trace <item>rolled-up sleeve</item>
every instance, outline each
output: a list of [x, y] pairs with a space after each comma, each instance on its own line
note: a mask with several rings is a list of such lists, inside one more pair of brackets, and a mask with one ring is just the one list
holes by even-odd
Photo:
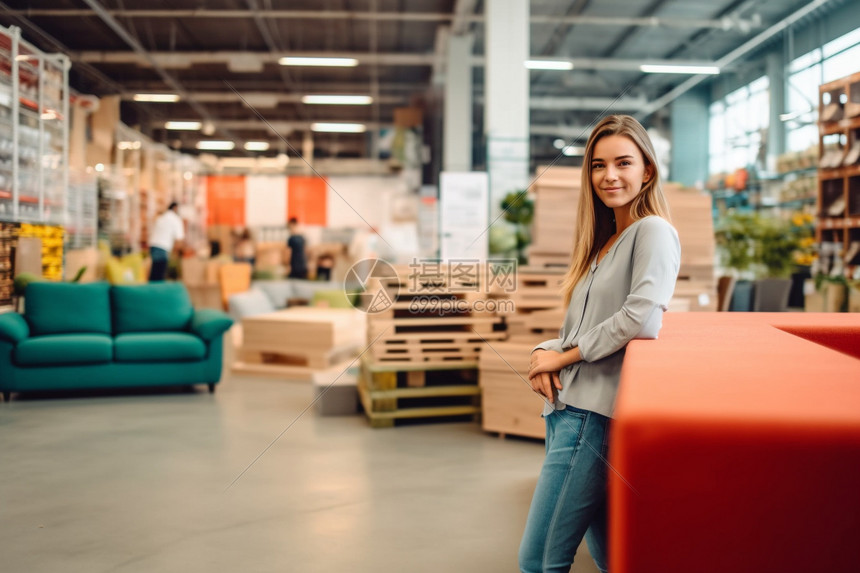
[[667, 308], [673, 293], [680, 265], [680, 244], [676, 231], [667, 221], [658, 217], [651, 217], [640, 222], [633, 249], [633, 263], [630, 291], [621, 309], [583, 334], [578, 341], [581, 358], [588, 363], [599, 360], [618, 351], [634, 338], [655, 338], [662, 323], [662, 314]]

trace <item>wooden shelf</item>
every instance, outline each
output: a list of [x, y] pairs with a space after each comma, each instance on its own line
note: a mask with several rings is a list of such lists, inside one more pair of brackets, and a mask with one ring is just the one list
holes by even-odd
[[[842, 253], [848, 252], [851, 244], [860, 241], [860, 181], [860, 164], [856, 163], [850, 165], [818, 170], [818, 194], [819, 216], [816, 226], [816, 241], [829, 242], [840, 244]], [[860, 72], [819, 86], [819, 153], [826, 154], [825, 137], [832, 148], [836, 135], [840, 141], [836, 143], [843, 152], [843, 156], [860, 143], [860, 90]], [[828, 208], [844, 203], [841, 216], [828, 216]], [[823, 121], [824, 118], [833, 118], [833, 121]]]

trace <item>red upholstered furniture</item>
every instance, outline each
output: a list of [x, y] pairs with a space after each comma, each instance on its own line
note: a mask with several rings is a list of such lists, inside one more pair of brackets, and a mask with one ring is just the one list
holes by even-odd
[[612, 434], [610, 484], [610, 566], [613, 573], [656, 572], [734, 573], [755, 572], [860, 572], [860, 316], [852, 314], [755, 313], [669, 313], [657, 341], [632, 341], [625, 359]]

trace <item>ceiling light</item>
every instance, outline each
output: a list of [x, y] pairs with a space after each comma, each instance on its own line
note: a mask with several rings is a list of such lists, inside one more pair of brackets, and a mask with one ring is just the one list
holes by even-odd
[[364, 124], [356, 123], [313, 123], [311, 126], [311, 130], [315, 132], [342, 133], [362, 133], [366, 131], [366, 127]]
[[147, 93], [141, 93], [133, 95], [133, 100], [139, 102], [151, 102], [164, 103], [177, 102], [180, 98], [178, 94], [169, 94]]
[[584, 156], [585, 152], [585, 147], [573, 146], [567, 145], [562, 150], [562, 154], [566, 156]]
[[250, 151], [265, 151], [269, 149], [270, 145], [267, 141], [247, 141], [244, 145], [244, 149]]
[[353, 58], [312, 57], [283, 57], [278, 60], [279, 64], [285, 66], [313, 66], [336, 67], [354, 67], [358, 65], [358, 60]]
[[560, 70], [565, 71], [573, 69], [574, 65], [573, 62], [561, 60], [526, 60], [525, 65], [528, 69], [535, 70]]
[[553, 146], [557, 149], [562, 149], [565, 147], [566, 143], [565, 139], [558, 138], [553, 141]]
[[193, 131], [200, 130], [202, 126], [201, 122], [195, 121], [169, 121], [164, 124], [165, 129], [172, 130], [188, 130]]
[[343, 105], [370, 105], [373, 101], [373, 97], [362, 95], [304, 95], [301, 101], [305, 104], [320, 104]]
[[235, 145], [234, 141], [220, 140], [203, 140], [205, 141], [200, 141], [196, 144], [196, 148], [200, 150], [215, 151], [228, 151], [234, 149]]
[[699, 74], [716, 75], [720, 73], [720, 68], [716, 66], [700, 65], [670, 65], [648, 64], [644, 64], [640, 66], [640, 71], [647, 73], [680, 74], [691, 74], [695, 75]]

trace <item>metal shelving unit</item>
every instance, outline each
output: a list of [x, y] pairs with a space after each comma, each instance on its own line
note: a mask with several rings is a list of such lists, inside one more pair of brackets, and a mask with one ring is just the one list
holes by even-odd
[[65, 203], [69, 180], [69, 96], [68, 77], [70, 62], [66, 55], [44, 53], [22, 39], [20, 29], [13, 27], [7, 28], [0, 26], [0, 122], [4, 128], [0, 130], [0, 220], [61, 225], [65, 223]]

